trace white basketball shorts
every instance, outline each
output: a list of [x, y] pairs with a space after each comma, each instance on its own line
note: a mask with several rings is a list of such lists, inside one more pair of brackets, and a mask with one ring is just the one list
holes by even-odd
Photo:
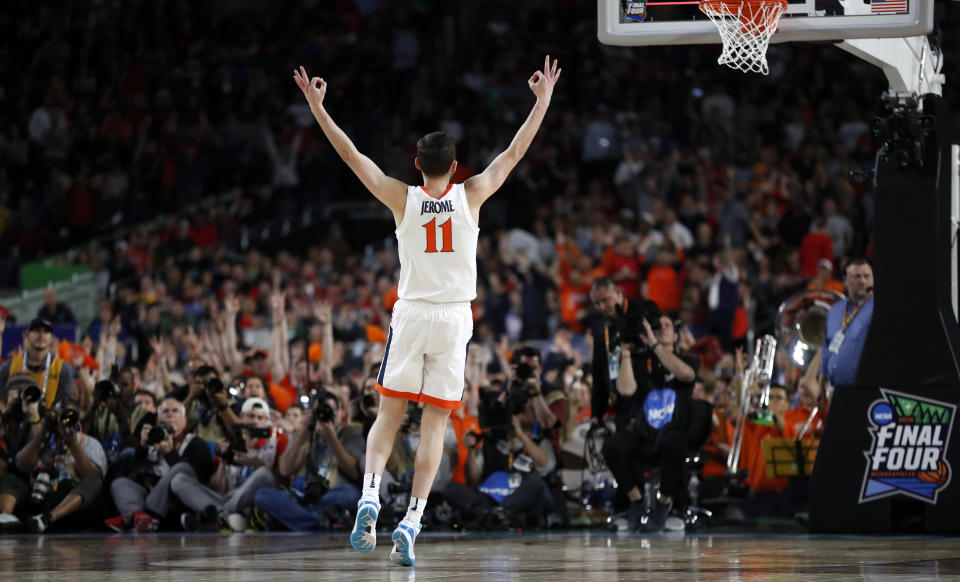
[[447, 409], [459, 409], [463, 397], [465, 365], [469, 341], [473, 333], [473, 318], [469, 303], [434, 304], [423, 302], [399, 300], [395, 304], [384, 355], [378, 377], [376, 388], [382, 395], [428, 403]]

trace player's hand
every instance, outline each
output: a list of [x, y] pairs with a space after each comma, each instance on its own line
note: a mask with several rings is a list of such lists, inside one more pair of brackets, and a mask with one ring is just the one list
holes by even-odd
[[309, 78], [303, 66], [299, 70], [294, 70], [294, 78], [297, 84], [300, 88], [312, 109], [321, 107], [326, 92], [327, 86], [326, 82], [320, 77]]
[[550, 101], [554, 86], [559, 77], [562, 70], [557, 68], [558, 63], [555, 59], [552, 63], [548, 54], [545, 58], [545, 65], [542, 71], [537, 71], [532, 75], [528, 81], [528, 85], [539, 100]]

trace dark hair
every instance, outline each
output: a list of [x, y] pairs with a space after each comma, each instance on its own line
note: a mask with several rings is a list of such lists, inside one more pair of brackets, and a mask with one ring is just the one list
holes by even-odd
[[449, 171], [451, 164], [456, 160], [456, 148], [454, 140], [447, 132], [437, 131], [428, 134], [418, 140], [416, 157], [419, 161], [420, 168], [424, 175], [434, 177], [443, 176]]
[[843, 271], [844, 276], [846, 278], [849, 267], [856, 265], [866, 265], [870, 267], [873, 272], [873, 266], [871, 262], [865, 258], [861, 257], [859, 258], [855, 258], [850, 261], [844, 266]]
[[782, 384], [774, 382], [775, 383], [771, 383], [770, 388], [771, 391], [775, 389], [783, 390], [784, 393], [788, 401], [792, 398], [792, 391]]
[[332, 400], [335, 404], [334, 408], [340, 408], [342, 403], [340, 398], [335, 393], [328, 391], [324, 388], [320, 395], [320, 401], [325, 401]]
[[606, 277], [599, 277], [593, 281], [590, 288], [590, 292], [593, 292], [599, 289], [603, 289], [614, 290], [618, 289], [618, 285], [610, 278]]
[[147, 390], [139, 389], [134, 392], [134, 397], [138, 395], [145, 395], [149, 397], [152, 401], [155, 407], [159, 405], [157, 398], [155, 394]]
[[513, 351], [512, 363], [518, 363], [522, 357], [536, 357], [542, 364], [541, 352], [535, 347], [527, 345], [519, 346]]
[[201, 377], [206, 376], [211, 374], [219, 376], [218, 371], [213, 366], [207, 365], [202, 365], [193, 372], [193, 377]]

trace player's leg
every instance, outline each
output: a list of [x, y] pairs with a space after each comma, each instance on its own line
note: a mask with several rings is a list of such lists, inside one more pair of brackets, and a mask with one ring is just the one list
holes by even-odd
[[439, 407], [429, 403], [424, 405], [420, 429], [420, 440], [415, 459], [415, 470], [410, 503], [406, 516], [402, 519], [392, 537], [394, 547], [391, 553], [391, 559], [394, 563], [405, 566], [413, 566], [415, 561], [414, 544], [416, 537], [420, 530], [422, 516], [430, 490], [436, 476], [443, 454], [444, 439], [451, 410]]
[[406, 409], [409, 401], [404, 398], [398, 398], [381, 395], [378, 414], [369, 432], [366, 445], [366, 452], [365, 473], [374, 473], [378, 475], [382, 474], [393, 447], [396, 435], [403, 422]]
[[379, 490], [381, 477], [395, 441], [396, 434], [403, 420], [408, 400], [418, 400], [423, 384], [423, 368], [426, 339], [429, 334], [429, 318], [424, 315], [423, 308], [399, 300], [394, 308], [394, 314], [377, 381], [376, 388], [381, 395], [377, 417], [367, 437], [366, 457], [361, 498], [359, 502], [355, 525], [350, 537], [351, 545], [359, 551], [372, 551], [375, 547], [376, 539], [375, 528], [380, 506]]
[[408, 400], [404, 398], [398, 398], [381, 395], [377, 418], [372, 426], [367, 438], [365, 470], [362, 486], [362, 495], [359, 502], [355, 524], [350, 539], [352, 547], [359, 551], [372, 551], [376, 544], [376, 523], [380, 509], [379, 494], [380, 480], [393, 447], [397, 431], [402, 423]]
[[415, 470], [411, 495], [415, 498], [427, 499], [436, 476], [443, 453], [444, 439], [451, 410], [438, 407], [432, 404], [424, 404], [420, 430], [420, 440], [415, 459]]
[[410, 506], [406, 515], [393, 534], [394, 549], [391, 553], [391, 560], [400, 565], [413, 566], [415, 557], [413, 547], [427, 499], [443, 455], [443, 443], [450, 411], [461, 406], [464, 387], [464, 374], [468, 342], [472, 334], [472, 315], [468, 303], [436, 307], [432, 319], [423, 371], [423, 391], [420, 399], [424, 404], [420, 432], [420, 440], [415, 459], [415, 471]]

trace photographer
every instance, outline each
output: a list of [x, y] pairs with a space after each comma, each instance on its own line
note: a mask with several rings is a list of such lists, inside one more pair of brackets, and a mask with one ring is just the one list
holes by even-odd
[[133, 394], [132, 389], [125, 395], [122, 386], [112, 379], [106, 379], [98, 382], [94, 385], [92, 406], [81, 422], [87, 433], [100, 442], [108, 456], [111, 465], [115, 464], [123, 443], [123, 435], [130, 433], [129, 423], [133, 406], [132, 398]]
[[542, 360], [540, 351], [531, 346], [521, 346], [514, 351], [514, 363], [511, 367], [510, 376], [515, 385], [525, 391], [532, 405], [535, 419], [549, 439], [555, 455], [559, 452], [562, 421], [566, 414], [566, 400], [563, 390], [543, 380]]
[[163, 401], [157, 414], [147, 414], [142, 423], [135, 455], [135, 469], [128, 476], [115, 479], [111, 485], [111, 492], [120, 515], [106, 520], [106, 525], [115, 531], [121, 532], [132, 527], [141, 533], [154, 532], [173, 507], [170, 497], [170, 483], [176, 474], [185, 473], [195, 476], [199, 482], [206, 483], [213, 472], [213, 458], [208, 442], [186, 431], [186, 408], [179, 400], [168, 398]]
[[[639, 343], [639, 337], [643, 329], [639, 322], [647, 312], [660, 313], [655, 303], [647, 300], [635, 299], [627, 300], [620, 288], [612, 279], [600, 277], [591, 284], [590, 298], [600, 316], [593, 323], [591, 327], [593, 351], [591, 369], [592, 373], [593, 391], [591, 395], [591, 414], [594, 424], [600, 423], [614, 402], [617, 430], [623, 429], [630, 421], [629, 406], [625, 406], [621, 397], [611, 389], [621, 371], [621, 338], [625, 333], [633, 343]], [[634, 369], [639, 369], [641, 364], [638, 360]]]
[[[107, 464], [105, 453], [97, 440], [79, 431], [79, 415], [75, 409], [69, 408], [58, 414], [50, 410], [41, 418], [25, 418], [29, 424], [29, 440], [15, 457], [16, 473], [9, 472], [0, 477], [0, 512], [11, 515], [22, 502], [38, 512], [31, 516], [27, 522], [28, 529], [34, 533], [43, 533], [55, 523], [81, 510], [93, 510], [100, 497]], [[38, 400], [39, 384], [31, 383], [21, 391], [25, 402]], [[37, 389], [29, 397], [26, 392], [29, 388]], [[27, 414], [33, 415], [32, 408]], [[81, 523], [88, 521], [77, 519]]]
[[679, 356], [674, 353], [677, 338], [672, 320], [651, 310], [641, 318], [643, 332], [635, 342], [629, 332], [620, 335], [620, 369], [616, 379], [616, 391], [622, 399], [620, 406], [630, 421], [604, 444], [603, 455], [616, 480], [631, 502], [630, 515], [632, 526], [636, 527], [642, 512], [642, 496], [637, 483], [636, 459], [649, 460], [661, 467], [661, 486], [656, 505], [647, 525], [648, 531], [659, 531], [664, 528], [675, 497], [680, 495], [687, 448], [692, 394], [697, 364], [691, 356]]
[[[415, 403], [407, 408], [404, 421], [397, 433], [392, 451], [386, 465], [387, 472], [397, 483], [390, 483], [387, 489], [394, 506], [399, 510], [406, 510], [407, 504], [404, 495], [411, 489], [415, 468], [415, 453], [420, 442], [423, 408]], [[441, 458], [436, 475], [430, 487], [430, 493], [440, 492], [451, 479], [457, 453], [457, 438], [453, 426], [448, 423], [444, 432]]]
[[275, 483], [273, 468], [277, 459], [287, 448], [287, 435], [275, 431], [271, 424], [270, 410], [267, 403], [259, 398], [251, 398], [244, 401], [241, 413], [241, 423], [234, 426], [234, 436], [230, 441], [222, 440], [218, 443], [221, 461], [210, 480], [210, 487], [203, 485], [197, 476], [184, 472], [174, 476], [171, 482], [171, 491], [183, 504], [194, 511], [196, 515], [184, 514], [182, 521], [184, 528], [192, 530], [215, 520], [222, 524], [227, 524], [235, 531], [245, 531], [247, 519], [252, 511], [254, 496], [261, 488], [271, 486]]
[[184, 401], [185, 406], [191, 418], [197, 418], [194, 433], [209, 442], [219, 442], [233, 434], [233, 427], [240, 422], [236, 412], [231, 408], [228, 394], [223, 383], [220, 379], [217, 370], [213, 367], [205, 364], [198, 367], [190, 376], [188, 382], [189, 391]]
[[18, 475], [15, 461], [8, 463], [30, 440], [34, 431], [40, 430], [39, 424], [47, 409], [41, 401], [42, 395], [36, 380], [29, 373], [21, 372], [10, 376], [7, 387], [10, 392], [17, 395], [10, 399], [7, 410], [2, 417], [3, 431], [0, 435], [5, 444], [3, 458], [4, 469], [0, 474], [0, 531], [16, 531], [22, 528], [22, 523], [13, 513], [13, 509], [16, 504], [16, 496], [8, 492], [18, 487], [21, 481], [30, 482], [30, 475]]
[[366, 447], [361, 426], [354, 423], [344, 425], [346, 411], [339, 398], [332, 393], [321, 390], [317, 395], [313, 407], [304, 412], [304, 430], [299, 432], [291, 445], [278, 460], [278, 476], [293, 479], [289, 492], [275, 488], [262, 488], [255, 496], [256, 507], [266, 514], [273, 522], [292, 531], [313, 531], [325, 527], [325, 515], [328, 509], [353, 510], [362, 495], [359, 486]]
[[24, 336], [24, 353], [16, 355], [0, 366], [0, 409], [4, 408], [8, 398], [8, 381], [11, 376], [19, 372], [25, 372], [33, 376], [44, 397], [44, 405], [48, 408], [58, 404], [62, 406], [75, 403], [76, 397], [73, 368], [56, 354], [52, 325], [49, 321], [37, 318], [31, 322]]
[[493, 510], [502, 509], [506, 517], [517, 524], [535, 526], [552, 507], [552, 498], [543, 478], [556, 468], [556, 457], [548, 438], [535, 419], [534, 406], [522, 386], [513, 385], [508, 391], [485, 390], [481, 392], [481, 426], [485, 428], [482, 433], [468, 432], [463, 437], [463, 444], [468, 450], [466, 465], [467, 485], [452, 481], [443, 490], [443, 497], [467, 519], [477, 519]]

